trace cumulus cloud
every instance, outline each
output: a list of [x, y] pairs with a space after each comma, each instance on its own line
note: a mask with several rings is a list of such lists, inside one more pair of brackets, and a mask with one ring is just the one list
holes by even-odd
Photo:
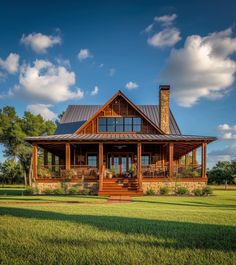
[[154, 21], [161, 23], [164, 26], [170, 26], [177, 17], [177, 15], [175, 14], [171, 14], [173, 15], [168, 15], [158, 16], [154, 17]]
[[84, 93], [81, 89], [72, 90], [71, 88], [75, 83], [75, 73], [67, 70], [64, 66], [59, 66], [55, 65], [48, 61], [44, 60], [37, 60], [33, 63], [33, 67], [29, 64], [24, 65], [21, 67], [19, 79], [19, 85], [15, 87], [13, 92], [14, 94], [25, 95], [23, 96], [39, 100], [43, 100], [49, 102], [60, 102], [71, 99], [76, 99], [83, 98]]
[[18, 72], [19, 66], [19, 60], [20, 56], [18, 54], [14, 53], [10, 53], [6, 59], [4, 60], [0, 58], [0, 67], [8, 72], [8, 73], [13, 74], [17, 72]]
[[235, 130], [236, 132], [236, 125], [232, 126], [229, 126], [231, 125], [224, 123], [226, 124], [222, 124], [218, 125], [217, 129], [220, 131], [226, 131]]
[[138, 84], [136, 82], [128, 81], [130, 82], [126, 83], [125, 87], [129, 90], [132, 90], [138, 88]]
[[180, 33], [180, 31], [176, 28], [165, 28], [165, 29], [159, 32], [148, 38], [147, 43], [148, 41], [148, 44], [154, 47], [170, 47], [174, 45], [179, 41], [181, 40]]
[[222, 139], [227, 140], [236, 139], [236, 134], [234, 134], [231, 132], [226, 132], [228, 133], [224, 133], [222, 137]]
[[40, 53], [46, 53], [47, 49], [54, 46], [54, 45], [59, 44], [61, 43], [61, 39], [59, 36], [45, 35], [41, 33], [32, 33], [27, 36], [23, 35], [21, 39], [21, 43], [32, 48], [35, 52]]
[[93, 96], [97, 95], [99, 91], [99, 87], [98, 86], [94, 86], [94, 88], [91, 92], [92, 97]]
[[234, 74], [236, 71], [236, 62], [229, 56], [236, 52], [236, 38], [232, 38], [232, 29], [228, 29], [221, 32], [216, 32], [204, 37], [197, 35], [189, 36], [186, 40], [183, 48], [177, 49], [172, 49], [166, 65], [160, 76], [160, 80], [173, 84], [172, 94], [179, 105], [185, 107], [190, 107], [197, 103], [199, 99], [204, 98], [213, 100], [221, 98], [228, 92], [230, 87], [234, 81]]
[[57, 114], [53, 112], [53, 111], [48, 108], [53, 107], [53, 105], [49, 104], [32, 104], [27, 106], [27, 111], [31, 112], [31, 113], [36, 115], [40, 114], [45, 120], [55, 120], [57, 118]]
[[90, 53], [89, 49], [81, 49], [77, 56], [80, 61], [82, 61], [88, 58], [91, 58], [92, 56], [91, 51]]

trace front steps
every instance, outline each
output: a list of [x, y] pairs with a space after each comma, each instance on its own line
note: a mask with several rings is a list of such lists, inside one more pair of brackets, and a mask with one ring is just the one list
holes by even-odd
[[105, 196], [142, 196], [143, 194], [143, 192], [138, 190], [138, 184], [137, 179], [120, 178], [116, 178], [108, 179], [105, 178], [103, 181], [103, 187], [102, 191], [100, 191], [99, 190], [98, 195]]

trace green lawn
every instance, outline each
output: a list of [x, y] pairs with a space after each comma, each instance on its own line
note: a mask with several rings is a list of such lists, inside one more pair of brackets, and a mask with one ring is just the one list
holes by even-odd
[[[132, 203], [106, 203], [106, 198], [75, 196], [36, 196], [32, 197], [16, 196], [0, 196], [0, 264], [44, 264], [142, 264], [184, 264], [188, 265], [195, 264], [236, 264], [236, 190], [221, 191], [217, 190], [214, 196], [208, 197], [140, 197], [134, 198]], [[58, 201], [51, 205], [33, 204], [33, 202]], [[89, 203], [62, 203], [69, 200]], [[18, 203], [26, 199], [29, 203]]]

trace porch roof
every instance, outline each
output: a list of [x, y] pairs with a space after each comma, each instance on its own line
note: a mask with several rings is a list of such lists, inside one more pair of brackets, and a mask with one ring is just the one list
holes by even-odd
[[38, 142], [61, 141], [86, 141], [90, 142], [103, 141], [139, 141], [152, 142], [156, 141], [165, 142], [182, 142], [180, 141], [189, 142], [205, 142], [209, 143], [216, 140], [216, 137], [207, 136], [187, 135], [173, 135], [169, 134], [164, 135], [158, 134], [130, 134], [116, 133], [110, 134], [105, 133], [101, 134], [64, 134], [44, 136], [26, 137], [26, 141], [30, 143], [34, 142]]

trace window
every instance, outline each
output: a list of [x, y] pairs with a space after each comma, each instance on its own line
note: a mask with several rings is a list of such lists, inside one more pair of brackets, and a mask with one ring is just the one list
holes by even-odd
[[131, 117], [119, 118], [121, 117], [114, 118], [110, 117], [112, 118], [99, 118], [99, 132], [141, 132], [141, 126], [142, 122], [141, 118]]
[[88, 154], [87, 157], [87, 163], [88, 165], [93, 167], [97, 167], [97, 154]]
[[150, 155], [149, 154], [145, 154], [143, 155], [142, 156], [142, 165], [149, 165], [150, 163]]

